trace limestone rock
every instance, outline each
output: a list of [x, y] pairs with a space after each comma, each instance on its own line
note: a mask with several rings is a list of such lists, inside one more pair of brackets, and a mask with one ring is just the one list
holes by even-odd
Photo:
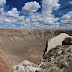
[[63, 51], [61, 50], [56, 53], [61, 54], [62, 54]]
[[26, 72], [40, 72], [41, 70], [41, 68], [28, 66], [26, 68]]
[[13, 72], [25, 72], [24, 66], [18, 65], [14, 66], [13, 67]]
[[34, 72], [39, 71], [37, 72], [41, 71], [41, 68], [39, 66], [35, 66], [37, 65], [27, 60], [24, 60], [24, 61], [17, 65], [13, 66], [13, 72]]
[[62, 41], [66, 40], [65, 39], [65, 38], [70, 37], [72, 36], [69, 36], [69, 35], [65, 33], [62, 33], [52, 38], [48, 41], [48, 45], [47, 52], [53, 48], [54, 48], [58, 45], [61, 45], [62, 47]]

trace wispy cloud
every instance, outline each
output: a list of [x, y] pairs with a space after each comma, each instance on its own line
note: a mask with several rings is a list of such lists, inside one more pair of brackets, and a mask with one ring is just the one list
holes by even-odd
[[71, 1], [68, 3], [72, 4], [72, 1]]

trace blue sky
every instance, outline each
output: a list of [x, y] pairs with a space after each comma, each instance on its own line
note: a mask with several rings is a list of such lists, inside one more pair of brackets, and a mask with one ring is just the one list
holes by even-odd
[[0, 0], [0, 28], [5, 28], [20, 29], [68, 29], [72, 30], [72, 0]]

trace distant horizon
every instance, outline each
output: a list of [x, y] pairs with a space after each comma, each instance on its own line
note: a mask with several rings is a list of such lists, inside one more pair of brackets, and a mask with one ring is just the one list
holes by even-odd
[[72, 30], [72, 0], [0, 0], [0, 30], [1, 28], [12, 29], [39, 29], [54, 30]]
[[0, 28], [1, 29], [5, 29], [9, 30], [7, 29], [12, 30], [66, 30], [64, 31], [68, 30], [72, 31], [72, 29], [41, 29], [43, 28], [39, 29], [41, 28], [37, 29], [20, 29], [8, 28]]

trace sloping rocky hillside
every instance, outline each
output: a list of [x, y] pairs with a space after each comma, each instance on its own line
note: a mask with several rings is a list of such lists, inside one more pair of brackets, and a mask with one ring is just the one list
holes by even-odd
[[46, 56], [45, 54], [44, 61], [41, 65], [41, 67], [43, 70], [41, 71], [46, 72], [72, 72], [72, 45], [68, 45], [60, 46], [59, 45], [57, 46], [53, 49], [50, 50]]
[[0, 29], [0, 49], [1, 49], [6, 53], [9, 58], [10, 62], [11, 60], [12, 65], [14, 65], [18, 64], [24, 60], [25, 59], [29, 60], [30, 61], [35, 63], [39, 63], [41, 58], [44, 51], [45, 46], [45, 42], [51, 38], [63, 32], [68, 33], [70, 35], [72, 35], [72, 31], [66, 31], [62, 30], [64, 31], [60, 30], [21, 30], [7, 29]]
[[0, 49], [0, 72], [12, 72], [12, 68], [10, 62], [9, 62], [7, 57], [5, 53]]

